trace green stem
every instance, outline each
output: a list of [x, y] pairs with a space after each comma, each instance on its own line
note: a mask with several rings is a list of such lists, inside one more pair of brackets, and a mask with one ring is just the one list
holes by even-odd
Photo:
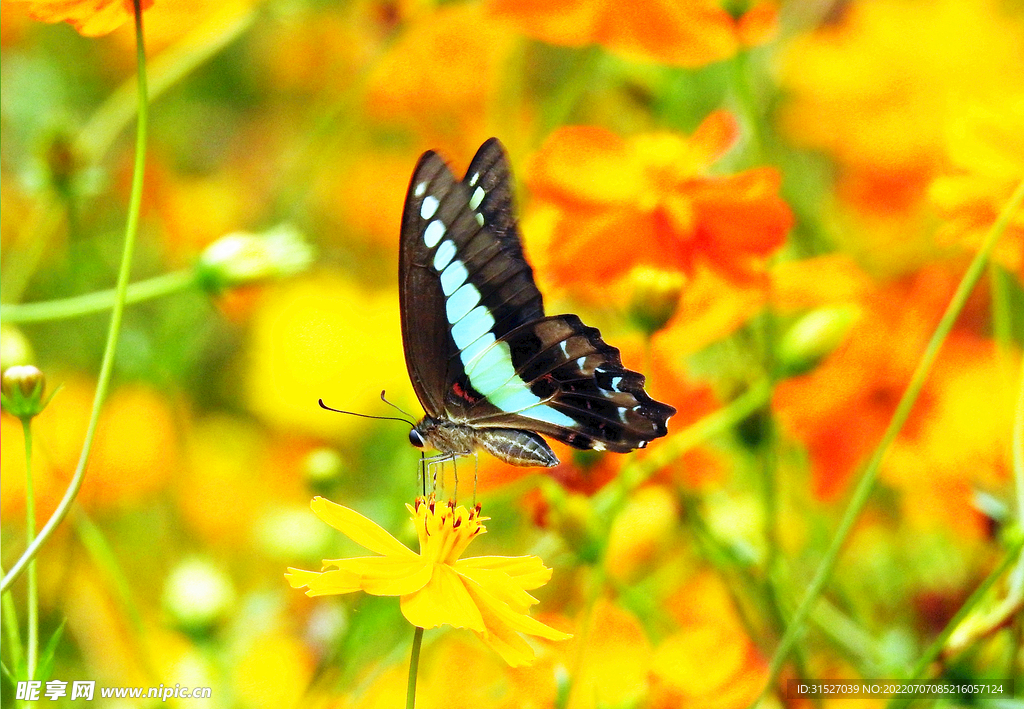
[[996, 264], [989, 264], [989, 276], [991, 295], [992, 321], [993, 337], [1001, 354], [1005, 354], [1011, 351], [1013, 339], [1013, 325], [1012, 308], [1010, 294], [1010, 276]]
[[776, 683], [785, 662], [797, 639], [802, 632], [813, 605], [821, 594], [838, 560], [839, 555], [856, 521], [870, 496], [882, 462], [889, 448], [907, 419], [943, 343], [983, 272], [990, 254], [999, 238], [1005, 231], [1013, 214], [1024, 199], [1024, 182], [1021, 182], [986, 236], [982, 247], [969, 266], [930, 340], [881, 440], [860, 477], [830, 545], [787, 628], [771, 661], [768, 680], [758, 701], [764, 698]]
[[[1018, 396], [1015, 408], [1011, 444], [1012, 469], [1015, 486], [1017, 526], [1024, 533], [1024, 358], [1022, 358], [1018, 386]], [[1024, 595], [1024, 555], [1022, 555], [1010, 579], [1010, 596], [1019, 596]]]
[[[28, 565], [27, 594], [27, 680], [34, 680], [38, 658], [38, 585], [36, 564], [34, 560]], [[22, 418], [26, 463], [26, 541], [29, 545], [34, 541], [36, 532], [35, 503], [33, 478], [31, 468], [32, 453], [31, 416]]]
[[732, 75], [731, 85], [738, 108], [745, 121], [749, 136], [749, 146], [747, 151], [753, 165], [765, 162], [768, 157], [766, 146], [763, 110], [757, 103], [750, 78], [750, 53], [747, 49], [737, 52], [731, 61]]
[[1018, 397], [1015, 409], [1012, 436], [1012, 467], [1015, 484], [1015, 489], [1017, 509], [1017, 523], [1024, 530], [1024, 358], [1022, 358], [1018, 389]]
[[35, 540], [30, 543], [25, 551], [3, 579], [0, 591], [8, 589], [38, 552], [66, 516], [82, 485], [100, 415], [109, 387], [127, 294], [131, 265], [138, 229], [145, 161], [148, 112], [144, 37], [140, 0], [133, 0], [134, 5], [137, 48], [138, 114], [134, 170], [124, 245], [116, 289], [116, 295], [92, 408], [83, 446], [74, 475], [60, 503]]
[[413, 642], [411, 652], [408, 679], [406, 709], [414, 709], [416, 688], [420, 653], [424, 629], [417, 626], [415, 629]]
[[16, 607], [11, 593], [7, 591], [0, 595], [0, 605], [6, 637], [5, 646], [8, 650], [9, 665], [13, 673], [22, 663], [23, 653]]
[[[64, 319], [102, 312], [113, 307], [117, 298], [117, 289], [109, 289], [67, 298], [23, 304], [5, 304], [0, 307], [0, 318], [5, 322], [16, 323], [37, 322]], [[156, 277], [130, 284], [126, 293], [125, 304], [132, 304], [165, 296], [184, 291], [197, 284], [195, 270], [187, 269], [161, 275]]]

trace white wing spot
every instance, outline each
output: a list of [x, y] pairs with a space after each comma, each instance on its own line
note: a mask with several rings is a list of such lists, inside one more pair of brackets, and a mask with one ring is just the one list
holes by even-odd
[[622, 391], [618, 387], [622, 381], [624, 377], [618, 376], [611, 378], [611, 391]]
[[456, 253], [456, 247], [453, 241], [449, 240], [444, 240], [436, 252], [433, 261], [433, 266], [436, 271], [441, 272], [450, 262]]
[[480, 302], [480, 293], [472, 283], [465, 283], [449, 296], [446, 302], [446, 313], [449, 323], [453, 325], [461, 320], [469, 314]]
[[468, 278], [468, 274], [467, 270], [462, 262], [458, 260], [454, 260], [447, 266], [441, 274], [440, 279], [443, 293], [446, 297], [450, 296], [460, 287], [465, 283]]
[[593, 444], [592, 449], [596, 451], [602, 452], [607, 450], [603, 442], [598, 441], [594, 441]]
[[433, 248], [439, 243], [446, 233], [446, 226], [439, 220], [433, 220], [427, 225], [423, 235], [424, 242], [428, 248]]
[[469, 182], [470, 187], [471, 186], [475, 186], [477, 183], [480, 177], [480, 173], [476, 172], [471, 178]]
[[485, 192], [482, 187], [477, 186], [468, 203], [471, 209], [476, 210], [481, 204], [485, 196]]
[[417, 184], [414, 190], [414, 196], [418, 197], [422, 197], [425, 193], [427, 185], [426, 181]]
[[482, 214], [476, 211], [475, 216], [476, 220], [481, 227], [484, 226], [485, 222], [484, 218]]
[[439, 205], [439, 201], [436, 197], [429, 195], [422, 200], [420, 215], [424, 219], [431, 219], [437, 211]]

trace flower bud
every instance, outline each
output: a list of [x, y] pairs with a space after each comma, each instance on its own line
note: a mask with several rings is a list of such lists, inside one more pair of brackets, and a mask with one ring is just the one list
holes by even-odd
[[861, 315], [860, 309], [854, 305], [821, 308], [811, 311], [797, 320], [781, 338], [778, 350], [778, 361], [782, 376], [796, 376], [808, 372], [842, 343]]
[[50, 397], [44, 400], [43, 395], [45, 388], [45, 378], [42, 372], [36, 367], [32, 365], [20, 365], [10, 367], [2, 373], [2, 406], [4, 411], [24, 420], [29, 419], [39, 414], [49, 402]]
[[629, 313], [634, 323], [647, 334], [651, 335], [663, 328], [676, 312], [686, 280], [682, 273], [643, 266], [632, 269], [629, 278], [631, 290]]
[[215, 294], [231, 287], [294, 275], [308, 269], [314, 258], [313, 249], [296, 229], [288, 225], [281, 225], [261, 234], [235, 232], [222, 237], [211, 244], [204, 250], [197, 265], [199, 283], [209, 292]]
[[191, 633], [206, 634], [221, 620], [231, 614], [235, 601], [235, 590], [230, 578], [220, 569], [206, 560], [193, 559], [182, 562], [172, 570], [165, 583], [163, 595], [163, 607], [179, 628]]

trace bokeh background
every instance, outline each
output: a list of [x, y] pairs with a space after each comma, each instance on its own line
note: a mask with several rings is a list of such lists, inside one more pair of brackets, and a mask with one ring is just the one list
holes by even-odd
[[[42, 638], [65, 622], [51, 677], [109, 686], [204, 685], [215, 707], [377, 707], [401, 705], [411, 633], [394, 599], [358, 595], [310, 599], [286, 585], [283, 572], [357, 551], [309, 512], [309, 498], [319, 493], [367, 515], [405, 541], [415, 540], [404, 505], [417, 495], [417, 459], [403, 424], [325, 413], [316, 400], [363, 414], [392, 415], [379, 393], [419, 416], [404, 364], [398, 316], [397, 245], [403, 196], [418, 155], [435, 148], [460, 175], [481, 142], [493, 135], [505, 142], [518, 180], [524, 242], [550, 313], [577, 312], [647, 376], [652, 395], [677, 407], [669, 437], [754, 395], [754, 406], [683, 446], [660, 440], [633, 456], [583, 454], [557, 446], [563, 464], [550, 471], [519, 470], [481, 459], [476, 494], [491, 522], [471, 554], [540, 554], [555, 573], [534, 613], [576, 637], [565, 643], [538, 641], [535, 665], [511, 669], [468, 631], [428, 630], [418, 693], [422, 707], [745, 707], [758, 697], [777, 642], [971, 257], [1024, 173], [1024, 4], [1016, 0], [713, 2], [318, 0], [154, 0], [144, 16], [152, 105], [135, 281], [183, 272], [182, 287], [128, 308], [94, 452], [76, 508], [39, 556]], [[1024, 321], [1024, 212], [1017, 210], [881, 470], [880, 481], [782, 678], [901, 677], [1005, 554], [1002, 534], [1024, 503], [1012, 480], [1011, 439]], [[2, 301], [6, 305], [65, 298], [113, 287], [123, 237], [134, 154], [135, 33], [122, 3], [2, 1]], [[108, 311], [24, 323], [4, 316], [2, 365], [37, 364], [58, 394], [34, 423], [33, 477], [40, 521], [55, 509], [78, 460], [105, 341]], [[1024, 678], [1020, 565], [974, 610], [930, 673], [956, 679]], [[224, 235], [281, 230], [304, 236], [317, 255], [299, 274], [236, 283], [200, 257]], [[3, 567], [8, 569], [24, 548], [25, 464], [20, 421], [2, 418]], [[667, 446], [655, 469], [624, 483], [618, 472]], [[271, 277], [291, 256], [270, 251], [259, 273]], [[8, 599], [24, 624], [24, 580]], [[96, 700], [97, 706], [156, 706], [151, 703]], [[801, 704], [777, 691], [767, 704]], [[203, 287], [188, 279], [204, 263]]]

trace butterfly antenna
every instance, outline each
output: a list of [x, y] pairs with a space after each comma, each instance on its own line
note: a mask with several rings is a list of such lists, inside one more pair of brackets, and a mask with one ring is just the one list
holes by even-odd
[[353, 412], [340, 410], [327, 406], [322, 399], [318, 399], [318, 402], [321, 408], [334, 412], [372, 419], [381, 420], [392, 420], [404, 422], [414, 428], [415, 428], [415, 423], [406, 419], [395, 417], [377, 416]]
[[411, 419], [415, 418], [410, 414], [399, 407], [393, 403], [386, 399], [386, 390], [382, 390], [380, 397], [382, 401], [398, 411], [407, 417]]

